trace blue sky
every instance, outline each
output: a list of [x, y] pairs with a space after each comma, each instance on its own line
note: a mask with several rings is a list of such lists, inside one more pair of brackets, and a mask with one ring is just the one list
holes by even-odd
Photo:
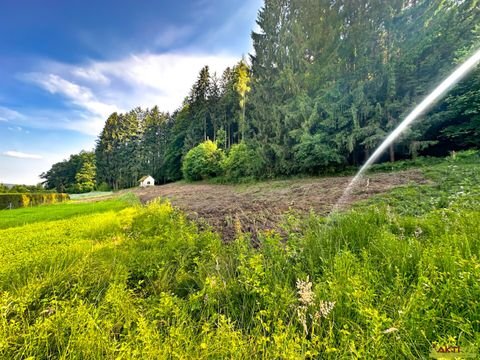
[[262, 0], [177, 0], [173, 1], [151, 0], [68, 0], [4, 0], [0, 5], [0, 182], [33, 184], [40, 181], [38, 175], [53, 164], [83, 149], [90, 150], [108, 115], [114, 111], [127, 111], [137, 106], [150, 107], [157, 104], [162, 110], [173, 111], [179, 106], [202, 66], [207, 65], [219, 73], [252, 51], [250, 33], [255, 27], [256, 14], [262, 5]]

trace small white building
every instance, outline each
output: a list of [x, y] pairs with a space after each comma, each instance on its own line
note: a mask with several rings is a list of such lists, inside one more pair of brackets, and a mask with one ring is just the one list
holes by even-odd
[[153, 177], [149, 175], [142, 177], [139, 181], [139, 186], [142, 187], [148, 187], [153, 186], [155, 185], [155, 181]]

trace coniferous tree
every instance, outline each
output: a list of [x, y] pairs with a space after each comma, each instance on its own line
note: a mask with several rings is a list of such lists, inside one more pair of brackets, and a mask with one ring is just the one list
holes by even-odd
[[[252, 33], [254, 51], [250, 68], [244, 60], [224, 71], [220, 79], [210, 73], [208, 66], [203, 67], [182, 106], [171, 115], [163, 113], [156, 107], [151, 110], [136, 109], [124, 114], [113, 113], [107, 120], [95, 148], [97, 185], [105, 185], [115, 189], [134, 186], [140, 176], [150, 173], [161, 183], [180, 179], [183, 158], [189, 150], [208, 139], [215, 141], [228, 152], [232, 145], [242, 142], [242, 153], [255, 161], [255, 173], [264, 176], [290, 175], [300, 172], [316, 174], [337, 169], [349, 164], [360, 165], [420, 100], [480, 43], [479, 30], [480, 8], [477, 0], [357, 0], [265, 0], [257, 20], [259, 31]], [[461, 82], [447, 99], [426, 113], [391, 147], [382, 160], [410, 157], [422, 153], [445, 153], [448, 149], [478, 146], [480, 70]], [[55, 165], [46, 175], [48, 186], [65, 189], [75, 183], [79, 163], [75, 158]]]

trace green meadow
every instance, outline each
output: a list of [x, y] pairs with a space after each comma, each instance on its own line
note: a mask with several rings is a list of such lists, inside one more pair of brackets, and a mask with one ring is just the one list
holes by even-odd
[[451, 159], [402, 164], [420, 168], [433, 183], [427, 185], [402, 187], [357, 205], [351, 210], [324, 219], [314, 214], [300, 219], [290, 214], [285, 216], [282, 234], [271, 231], [264, 233], [254, 247], [247, 234], [238, 234], [236, 240], [226, 244], [212, 231], [201, 229], [168, 203], [160, 200], [143, 207], [131, 196], [93, 203], [70, 203], [0, 212], [0, 359], [304, 359], [427, 359], [431, 351], [446, 346], [458, 346], [478, 354], [480, 341], [480, 157], [474, 152]]
[[133, 196], [127, 196], [120, 199], [109, 200], [101, 202], [78, 202], [62, 203], [51, 205], [44, 205], [36, 207], [30, 207], [17, 209], [13, 211], [0, 211], [0, 229], [15, 227], [33, 223], [54, 221], [89, 214], [101, 213], [109, 211], [118, 211], [137, 201]]

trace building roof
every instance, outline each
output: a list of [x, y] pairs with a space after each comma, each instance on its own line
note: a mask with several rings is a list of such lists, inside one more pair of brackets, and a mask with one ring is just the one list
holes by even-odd
[[[146, 180], [148, 178], [152, 176], [149, 175], [145, 175], [147, 176], [143, 176], [138, 182], [142, 182]], [[153, 180], [153, 177], [152, 178]]]

